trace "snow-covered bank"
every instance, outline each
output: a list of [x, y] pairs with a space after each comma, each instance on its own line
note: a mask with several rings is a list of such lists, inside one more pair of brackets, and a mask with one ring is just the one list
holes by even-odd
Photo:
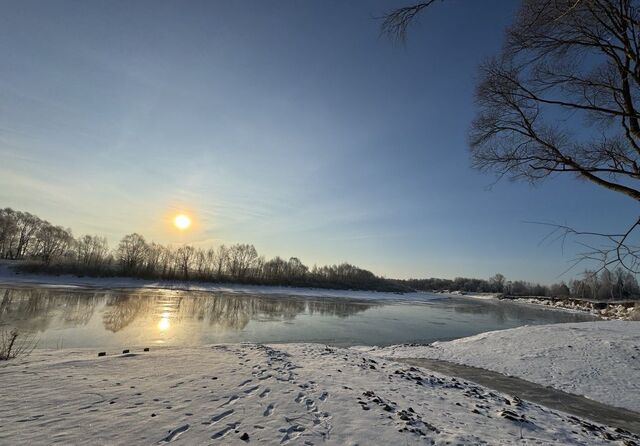
[[408, 346], [404, 345], [368, 350], [377, 356], [401, 358], [416, 357], [439, 359], [479, 367], [522, 378], [539, 384], [546, 385], [571, 393], [582, 395], [603, 403], [640, 412], [640, 322], [624, 321], [589, 322], [520, 327], [513, 329], [490, 332], [447, 342], [436, 342], [427, 346]]
[[539, 297], [521, 297], [511, 296], [505, 297], [500, 293], [471, 293], [453, 292], [455, 293], [446, 293], [451, 296], [462, 296], [476, 299], [495, 300], [506, 300], [510, 302], [548, 307], [554, 309], [588, 313], [605, 320], [636, 320], [640, 319], [640, 300], [636, 305], [630, 304], [610, 303], [605, 301], [599, 302], [582, 301], [575, 299], [547, 298]]
[[[546, 306], [551, 308], [585, 312], [592, 314], [606, 320], [635, 320], [640, 314], [640, 302], [637, 303], [635, 307], [621, 304], [603, 302], [598, 304], [587, 301], [581, 302], [573, 300], [550, 299], [531, 297], [524, 297], [520, 298], [511, 298], [512, 301], [538, 305]], [[604, 306], [604, 308], [597, 308], [599, 304]]]
[[156, 289], [233, 293], [240, 294], [260, 294], [311, 297], [326, 297], [349, 298], [367, 300], [403, 300], [422, 301], [435, 299], [443, 297], [431, 293], [417, 292], [403, 294], [387, 292], [365, 291], [275, 286], [216, 283], [184, 281], [161, 281], [120, 277], [80, 277], [72, 275], [54, 275], [17, 273], [5, 263], [0, 263], [0, 285], [32, 285], [67, 288], [79, 287], [84, 288], [115, 288], [122, 289], [133, 288]]
[[597, 425], [455, 379], [371, 356], [357, 351], [331, 348], [315, 344], [289, 344], [272, 346], [235, 344], [188, 349], [166, 348], [145, 353], [136, 348], [132, 354], [97, 357], [94, 351], [40, 351], [25, 360], [0, 364], [0, 379], [5, 390], [0, 393], [0, 444], [161, 444], [177, 441], [187, 444], [391, 444], [487, 444], [498, 445], [527, 444], [562, 445], [633, 444], [640, 442], [638, 436]]

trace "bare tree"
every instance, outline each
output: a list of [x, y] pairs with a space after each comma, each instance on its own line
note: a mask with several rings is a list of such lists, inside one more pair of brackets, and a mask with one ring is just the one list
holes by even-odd
[[263, 273], [266, 279], [270, 281], [276, 281], [281, 279], [284, 275], [287, 264], [287, 262], [277, 255], [276, 257], [264, 263], [263, 268]]
[[70, 229], [65, 229], [59, 226], [54, 226], [47, 222], [43, 222], [43, 224], [38, 231], [37, 236], [37, 248], [34, 252], [34, 255], [40, 257], [47, 266], [56, 259], [64, 255], [73, 242], [73, 237]]
[[6, 328], [2, 328], [0, 331], [0, 360], [8, 360], [20, 357], [28, 356], [35, 348], [38, 342], [34, 334], [28, 334], [23, 336], [15, 329], [10, 330]]
[[561, 297], [565, 298], [570, 296], [570, 290], [568, 286], [563, 282], [551, 285], [549, 291], [549, 295], [555, 297]]
[[308, 272], [308, 267], [303, 264], [299, 258], [295, 257], [291, 257], [288, 262], [287, 269], [289, 277], [296, 279], [303, 278]]
[[9, 258], [13, 241], [17, 230], [17, 221], [16, 212], [10, 208], [3, 209], [0, 209], [0, 257], [5, 258]]
[[145, 274], [150, 277], [154, 277], [158, 275], [164, 275], [164, 271], [162, 267], [162, 263], [163, 251], [166, 249], [162, 245], [152, 242], [147, 246], [145, 262]]
[[185, 245], [177, 249], [176, 254], [176, 265], [178, 270], [182, 272], [182, 276], [185, 280], [189, 279], [189, 272], [192, 267], [194, 262], [196, 259], [196, 251], [194, 247], [189, 245]]
[[14, 211], [10, 208], [5, 208], [0, 213], [0, 245], [2, 257], [10, 259], [21, 259], [28, 255], [36, 243], [37, 239], [36, 235], [43, 223], [41, 219], [34, 215], [27, 212]]
[[85, 235], [76, 240], [75, 245], [75, 254], [77, 265], [84, 269], [101, 270], [105, 265], [109, 251], [108, 243], [106, 238], [95, 235]]
[[171, 246], [165, 247], [161, 245], [160, 250], [159, 265], [161, 265], [161, 278], [173, 278], [174, 274], [173, 259], [175, 251]]
[[[523, 0], [514, 22], [508, 29], [502, 53], [481, 65], [475, 100], [479, 109], [470, 131], [470, 143], [473, 166], [481, 170], [495, 172], [498, 176], [535, 183], [555, 175], [572, 175], [638, 202], [640, 198], [640, 115], [638, 102], [640, 98], [640, 5], [638, 0]], [[589, 247], [578, 260], [590, 259], [599, 261], [604, 269], [617, 263], [634, 272], [640, 272], [640, 248], [632, 242], [633, 233], [640, 225], [639, 217], [623, 232], [611, 234], [581, 232], [567, 227], [558, 227], [565, 235], [586, 235], [600, 238], [603, 242]], [[433, 2], [425, 2], [397, 10], [385, 16], [381, 29], [397, 38], [405, 34], [409, 22]]]
[[225, 268], [228, 262], [229, 255], [229, 251], [224, 244], [220, 245], [216, 251], [215, 258], [215, 262], [214, 266], [216, 271], [216, 279], [220, 281], [225, 273]]
[[489, 279], [489, 283], [492, 289], [492, 291], [497, 292], [503, 292], [504, 290], [506, 280], [505, 276], [500, 273], [497, 273]]
[[229, 249], [229, 256], [230, 272], [233, 277], [237, 279], [244, 279], [247, 271], [254, 266], [254, 264], [258, 257], [257, 251], [253, 245], [247, 244], [234, 244]]
[[136, 273], [141, 269], [147, 256], [148, 246], [143, 236], [135, 233], [124, 236], [121, 240], [117, 250], [117, 259], [124, 273]]

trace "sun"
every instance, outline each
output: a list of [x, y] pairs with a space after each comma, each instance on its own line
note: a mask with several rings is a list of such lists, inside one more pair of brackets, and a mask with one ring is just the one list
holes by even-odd
[[184, 214], [177, 214], [174, 219], [174, 226], [180, 230], [184, 230], [188, 229], [191, 225], [191, 218], [188, 216]]

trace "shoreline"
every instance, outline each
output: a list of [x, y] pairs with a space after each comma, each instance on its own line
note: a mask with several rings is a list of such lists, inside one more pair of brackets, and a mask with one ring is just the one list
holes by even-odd
[[107, 289], [120, 290], [140, 289], [147, 290], [190, 291], [216, 293], [247, 294], [325, 298], [348, 298], [360, 300], [422, 302], [446, 298], [463, 298], [510, 302], [529, 306], [542, 307], [552, 310], [591, 314], [604, 320], [631, 320], [635, 317], [640, 318], [640, 299], [634, 307], [604, 301], [596, 304], [605, 305], [604, 309], [594, 308], [594, 304], [586, 301], [582, 305], [575, 300], [566, 300], [554, 298], [518, 297], [514, 296], [503, 297], [498, 293], [472, 293], [454, 292], [450, 293], [417, 291], [404, 293], [392, 292], [286, 286], [241, 284], [235, 283], [218, 283], [190, 281], [176, 281], [129, 278], [125, 277], [81, 277], [68, 274], [60, 275], [17, 273], [5, 262], [0, 262], [0, 286], [19, 287], [43, 287], [47, 288], [99, 290]]
[[601, 403], [619, 407], [640, 413], [640, 321], [600, 321], [528, 326], [487, 332], [450, 341], [440, 341], [425, 345], [408, 344], [385, 347], [356, 347], [357, 350], [388, 359], [399, 358], [422, 358], [447, 361], [462, 365], [480, 368], [519, 378], [566, 392], [585, 396]]
[[578, 313], [587, 313], [597, 317], [603, 320], [636, 320], [640, 319], [640, 300], [634, 301], [626, 301], [622, 303], [615, 301], [611, 302], [605, 301], [581, 301], [577, 299], [569, 299], [529, 296], [504, 296], [500, 293], [441, 293], [446, 296], [496, 301], [504, 301], [563, 311]]
[[397, 292], [304, 287], [275, 285], [260, 285], [190, 281], [141, 279], [118, 276], [114, 277], [100, 277], [78, 276], [70, 274], [52, 275], [54, 274], [16, 272], [13, 267], [15, 263], [8, 261], [0, 261], [0, 286], [36, 286], [49, 288], [74, 289], [118, 289], [125, 290], [132, 289], [210, 292], [214, 293], [280, 295], [304, 297], [350, 298], [364, 300], [407, 301], [421, 302], [445, 298], [464, 298], [497, 301], [505, 300], [519, 304], [577, 313], [587, 313], [604, 320], [640, 320], [640, 300], [621, 303], [602, 301], [595, 302], [570, 298], [558, 298], [531, 296], [505, 296], [501, 293], [446, 292], [432, 291]]
[[305, 297], [349, 298], [364, 300], [426, 301], [443, 297], [432, 293], [420, 292], [405, 293], [340, 289], [259, 285], [249, 285], [233, 283], [218, 283], [190, 281], [168, 281], [119, 277], [81, 277], [68, 274], [60, 275], [17, 273], [10, 269], [9, 265], [0, 262], [0, 286], [36, 286], [48, 288], [89, 289], [131, 289], [212, 292], [221, 292], [233, 294], [250, 294], [281, 295]]
[[639, 320], [633, 317], [640, 317], [640, 301], [623, 303], [602, 301], [603, 302], [594, 302], [588, 301], [580, 302], [577, 300], [568, 300], [556, 298], [522, 297], [504, 297], [502, 300], [516, 301], [544, 307], [587, 313], [597, 316], [604, 320]]

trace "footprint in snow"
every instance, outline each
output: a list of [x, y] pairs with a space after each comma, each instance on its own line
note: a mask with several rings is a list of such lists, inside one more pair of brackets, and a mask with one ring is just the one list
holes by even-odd
[[260, 386], [256, 386], [252, 387], [243, 391], [246, 395], [250, 395], [254, 393], [258, 390]]
[[317, 411], [317, 410], [315, 402], [311, 399], [310, 398], [306, 398], [304, 401], [305, 407], [306, 405], [307, 410], [312, 411]]
[[233, 395], [224, 403], [219, 407], [223, 407], [227, 405], [231, 405], [235, 403], [239, 398], [237, 395]]
[[271, 391], [271, 389], [270, 388], [266, 388], [266, 389], [258, 395], [260, 396], [258, 397], [263, 398], [269, 395]]
[[282, 428], [278, 431], [285, 433], [279, 444], [285, 444], [294, 439], [298, 438], [303, 431], [305, 431], [305, 427], [301, 425], [294, 425], [287, 428]]
[[275, 405], [274, 403], [270, 403], [267, 407], [263, 413], [263, 416], [271, 416], [274, 411]]
[[170, 431], [168, 435], [158, 442], [158, 444], [162, 444], [166, 443], [171, 442], [177, 439], [178, 437], [189, 429], [189, 424], [185, 424], [185, 425], [179, 427], [171, 431]]
[[211, 438], [214, 439], [218, 439], [222, 438], [228, 434], [230, 432], [236, 429], [240, 424], [240, 422], [235, 422], [233, 423], [229, 423], [226, 427], [212, 435]]
[[205, 422], [202, 424], [214, 424], [222, 420], [228, 416], [234, 413], [234, 409], [230, 409], [213, 416], [212, 416], [209, 422]]

